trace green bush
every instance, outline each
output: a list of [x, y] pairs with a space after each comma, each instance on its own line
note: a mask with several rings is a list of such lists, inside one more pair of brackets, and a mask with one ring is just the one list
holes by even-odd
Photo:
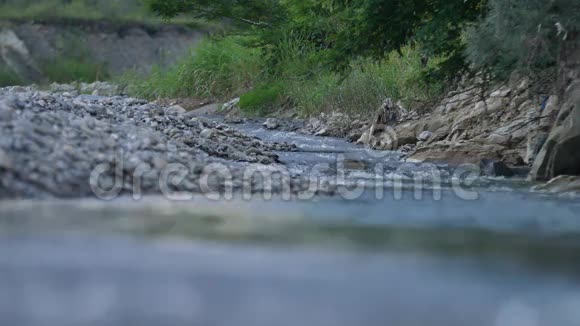
[[239, 104], [241, 110], [245, 113], [251, 115], [263, 115], [274, 110], [282, 104], [284, 90], [281, 84], [269, 84], [265, 85], [261, 85], [241, 96]]
[[[439, 95], [444, 87], [439, 83], [427, 83], [424, 78], [424, 72], [430, 67], [422, 67], [420, 51], [411, 47], [404, 47], [400, 54], [393, 52], [383, 61], [360, 60], [351, 64], [350, 72], [345, 76], [328, 71], [304, 82], [290, 82], [287, 88], [287, 95], [293, 99], [302, 112], [307, 115], [321, 111], [327, 111], [336, 110], [351, 113], [365, 113], [374, 112], [387, 97], [402, 101], [405, 106], [415, 108]], [[437, 65], [439, 60], [432, 60], [430, 65]]]
[[490, 69], [496, 77], [507, 78], [513, 70], [522, 71], [531, 74], [555, 66], [560, 45], [566, 33], [557, 34], [556, 23], [560, 24], [570, 31], [580, 29], [580, 1], [576, 0], [490, 0], [488, 4], [489, 12], [477, 25], [469, 29], [467, 33], [467, 54], [476, 69]]

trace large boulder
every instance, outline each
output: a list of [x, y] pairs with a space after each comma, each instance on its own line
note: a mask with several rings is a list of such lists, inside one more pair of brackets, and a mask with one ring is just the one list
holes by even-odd
[[502, 153], [505, 149], [504, 146], [484, 144], [466, 141], [454, 142], [444, 140], [436, 142], [428, 146], [418, 148], [415, 153], [409, 157], [409, 161], [422, 162], [426, 162], [447, 163], [455, 165], [464, 164], [480, 164], [481, 160], [498, 161], [502, 160]]
[[573, 192], [580, 193], [580, 177], [574, 176], [561, 175], [551, 180], [545, 184], [539, 185], [533, 188], [533, 190], [538, 192], [557, 193], [569, 193]]
[[536, 158], [530, 176], [534, 180], [548, 180], [560, 175], [580, 175], [580, 80], [576, 80], [567, 89], [561, 109], [555, 124], [548, 138]]

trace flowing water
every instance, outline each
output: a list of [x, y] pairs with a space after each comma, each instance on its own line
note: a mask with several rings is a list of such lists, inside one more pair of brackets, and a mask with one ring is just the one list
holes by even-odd
[[[580, 325], [580, 201], [576, 198], [543, 195], [530, 192], [532, 185], [521, 178], [507, 179], [479, 177], [459, 186], [454, 182], [462, 177], [454, 167], [403, 163], [399, 154], [371, 152], [339, 139], [312, 137], [289, 132], [264, 131], [256, 122], [235, 127], [268, 141], [283, 141], [297, 144], [299, 151], [279, 154], [290, 174], [308, 175], [349, 185], [344, 192], [300, 201], [279, 198], [246, 200], [237, 196], [227, 202], [199, 196], [187, 202], [172, 202], [159, 197], [147, 197], [137, 202], [127, 197], [108, 202], [89, 199], [73, 201], [17, 201], [0, 203], [0, 325], [408, 325], [565, 326]], [[416, 175], [428, 181], [418, 189]], [[438, 183], [432, 181], [433, 171], [437, 171]]]

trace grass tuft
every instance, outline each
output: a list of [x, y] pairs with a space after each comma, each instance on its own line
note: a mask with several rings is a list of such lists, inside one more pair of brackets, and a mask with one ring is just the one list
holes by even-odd
[[280, 83], [271, 84], [261, 85], [246, 93], [241, 96], [239, 104], [241, 111], [249, 115], [264, 115], [271, 112], [282, 104], [283, 100], [284, 89]]

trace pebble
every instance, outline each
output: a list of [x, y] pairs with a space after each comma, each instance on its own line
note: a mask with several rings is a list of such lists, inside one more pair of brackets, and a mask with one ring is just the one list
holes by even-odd
[[182, 107], [178, 105], [175, 105], [170, 107], [165, 110], [165, 114], [170, 115], [181, 115], [186, 113], [187, 111]]
[[5, 101], [0, 101], [0, 121], [4, 121], [11, 120], [14, 114], [14, 108], [10, 104], [8, 101], [4, 100]]

